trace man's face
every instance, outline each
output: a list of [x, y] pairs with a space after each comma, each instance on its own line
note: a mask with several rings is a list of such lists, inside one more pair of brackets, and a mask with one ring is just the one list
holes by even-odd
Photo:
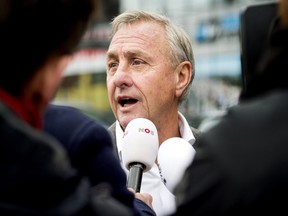
[[136, 22], [135, 24], [122, 26], [113, 37], [108, 50], [107, 57], [107, 84], [109, 101], [114, 114], [116, 118], [124, 129], [132, 119], [140, 117], [147, 118], [154, 122], [155, 125], [165, 123], [165, 120], [169, 118], [170, 109], [177, 109], [177, 100], [175, 94], [176, 89], [177, 76], [172, 65], [165, 32], [163, 27], [157, 23], [153, 22]]

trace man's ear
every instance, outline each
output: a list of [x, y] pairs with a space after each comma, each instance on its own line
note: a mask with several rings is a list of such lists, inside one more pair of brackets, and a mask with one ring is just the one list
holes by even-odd
[[176, 87], [176, 96], [179, 97], [181, 96], [183, 92], [189, 84], [192, 78], [192, 67], [190, 62], [188, 61], [184, 61], [179, 64], [176, 69], [177, 76]]

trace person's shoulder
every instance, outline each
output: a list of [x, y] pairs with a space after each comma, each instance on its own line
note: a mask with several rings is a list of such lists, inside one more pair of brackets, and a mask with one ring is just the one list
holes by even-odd
[[52, 103], [48, 105], [45, 111], [45, 114], [61, 115], [76, 114], [80, 114], [81, 112], [78, 108], [70, 106], [64, 105], [52, 104]]
[[190, 128], [195, 138], [195, 143], [194, 141], [193, 147], [196, 148], [198, 147], [198, 142], [200, 141], [198, 141], [201, 137], [202, 136], [202, 132], [198, 129], [194, 127], [190, 126]]
[[110, 125], [107, 129], [110, 134], [112, 137], [115, 143], [116, 141], [116, 121]]
[[116, 130], [116, 120], [115, 122], [111, 124], [108, 128], [109, 132], [110, 130], [111, 132]]
[[61, 105], [50, 104], [47, 108], [44, 117], [44, 129], [45, 131], [61, 140], [64, 143], [77, 143], [90, 142], [107, 143], [111, 144], [111, 138], [105, 126], [100, 123], [95, 119], [85, 114], [77, 108], [69, 106]]
[[115, 146], [116, 144], [116, 121], [110, 125], [107, 129], [109, 133], [112, 138], [112, 140]]
[[194, 136], [196, 140], [200, 138], [202, 134], [202, 132], [198, 129], [194, 127], [190, 126], [191, 129]]
[[82, 122], [88, 120], [88, 116], [85, 116], [80, 110], [75, 107], [63, 105], [49, 104], [46, 109], [44, 115], [44, 125], [45, 127], [50, 125], [50, 123], [53, 127], [62, 126], [67, 126], [67, 127], [76, 125], [80, 122]]
[[102, 127], [101, 123], [97, 122], [97, 120], [89, 116], [84, 113], [79, 109], [75, 107], [65, 105], [49, 104], [45, 112], [44, 119], [45, 123], [54, 123], [55, 126], [60, 125], [66, 125], [67, 127], [71, 126], [72, 127], [85, 123], [86, 124], [90, 124], [90, 125]]

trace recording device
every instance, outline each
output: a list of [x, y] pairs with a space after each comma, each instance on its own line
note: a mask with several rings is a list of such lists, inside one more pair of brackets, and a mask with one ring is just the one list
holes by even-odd
[[178, 184], [184, 173], [187, 167], [190, 165], [194, 158], [195, 154], [195, 150], [189, 142], [181, 138], [177, 137], [173, 137], [166, 140], [160, 145], [158, 153], [158, 163], [161, 174], [165, 184], [169, 191], [173, 193], [174, 188]]
[[135, 192], [140, 192], [143, 172], [149, 171], [152, 167], [156, 159], [158, 152], [159, 143], [158, 138], [158, 133], [156, 127], [153, 122], [147, 119], [143, 118], [136, 118], [129, 122], [125, 130], [123, 139], [122, 154], [122, 159], [125, 166], [129, 171], [127, 187], [135, 190]]

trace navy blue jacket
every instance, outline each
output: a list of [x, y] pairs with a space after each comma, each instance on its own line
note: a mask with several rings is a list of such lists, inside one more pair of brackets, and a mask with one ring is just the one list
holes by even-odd
[[113, 151], [113, 147], [111, 137], [109, 133], [104, 126], [93, 119], [84, 114], [79, 110], [75, 108], [67, 106], [63, 106], [51, 104], [47, 109], [44, 118], [44, 130], [57, 139], [64, 145], [68, 152], [72, 165], [80, 171], [83, 175], [88, 177], [93, 185], [98, 185], [101, 191], [105, 190], [109, 194], [126, 205], [134, 209], [136, 215], [140, 215], [140, 212], [145, 215], [155, 215], [153, 211], [143, 202], [137, 199], [134, 199], [134, 194], [129, 191], [126, 186], [126, 176], [120, 164]]

